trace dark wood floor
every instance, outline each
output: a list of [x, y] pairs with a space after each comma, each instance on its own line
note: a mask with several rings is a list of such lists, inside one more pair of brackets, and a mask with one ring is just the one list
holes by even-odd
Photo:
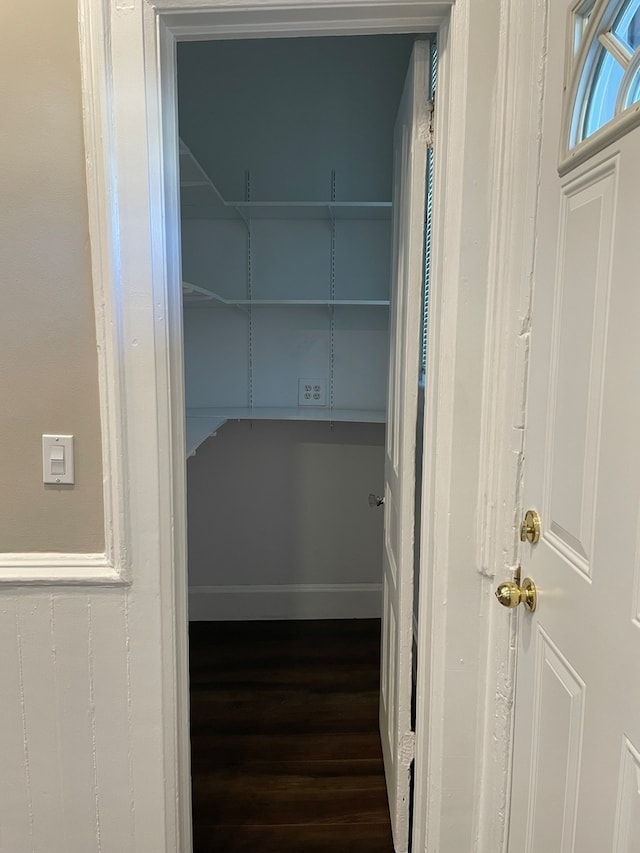
[[379, 620], [190, 624], [191, 713], [194, 841], [194, 853], [272, 853], [389, 853], [393, 852], [378, 730]]

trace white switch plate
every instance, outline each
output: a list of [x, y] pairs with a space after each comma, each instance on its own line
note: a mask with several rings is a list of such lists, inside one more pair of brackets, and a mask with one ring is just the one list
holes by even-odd
[[74, 484], [74, 435], [50, 435], [44, 434], [42, 438], [43, 464], [43, 483], [48, 484]]

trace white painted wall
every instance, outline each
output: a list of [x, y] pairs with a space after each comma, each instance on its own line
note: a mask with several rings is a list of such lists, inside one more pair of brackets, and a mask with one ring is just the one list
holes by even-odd
[[245, 199], [245, 170], [251, 169], [251, 197], [255, 200], [309, 200], [330, 198], [332, 169], [336, 170], [337, 200], [387, 200], [391, 199], [392, 130], [414, 38], [413, 34], [392, 36], [210, 41], [186, 42], [178, 45], [179, 124], [181, 136], [228, 201]]
[[384, 426], [379, 424], [272, 422], [228, 422], [188, 460], [188, 526], [190, 619], [322, 618], [371, 617], [380, 615], [383, 509], [368, 507], [368, 492], [382, 494], [384, 473]]
[[[244, 200], [246, 171], [251, 170], [251, 200], [330, 200], [334, 170], [337, 201], [390, 201], [393, 128], [414, 35], [193, 42], [178, 45], [178, 93], [181, 136], [227, 200]], [[249, 331], [251, 327], [253, 406], [297, 406], [299, 378], [333, 379], [333, 406], [338, 409], [385, 410], [389, 311], [385, 308], [335, 308], [331, 359], [332, 316], [326, 308], [269, 308], [252, 310], [251, 317], [237, 309], [192, 309], [185, 311], [185, 384], [187, 408], [249, 405]], [[280, 219], [251, 219], [251, 294], [254, 299], [286, 299], [389, 300], [390, 219], [370, 219], [371, 211], [359, 212], [363, 218], [337, 219], [333, 228], [325, 212], [310, 220], [287, 208]], [[182, 187], [182, 278], [228, 299], [249, 297], [247, 228], [235, 210], [205, 203], [213, 194], [202, 187]]]
[[[132, 718], [125, 699], [131, 686], [131, 659], [126, 650], [128, 609], [123, 591], [52, 590], [36, 589], [4, 594], [0, 600], [0, 678], [3, 684], [0, 693], [0, 753], [3, 762], [0, 777], [0, 850], [4, 853], [63, 853], [113, 851], [124, 853], [149, 849], [135, 844], [135, 815], [132, 809], [131, 725], [141, 709], [136, 709]], [[162, 798], [162, 787], [150, 781], [158, 797]]]
[[[330, 311], [325, 307], [269, 307], [252, 309], [253, 401], [256, 407], [296, 407], [298, 403], [298, 383], [301, 378], [323, 378], [329, 389], [330, 367]], [[249, 406], [249, 316], [237, 308], [202, 308], [187, 309], [184, 315], [185, 387], [187, 408]], [[335, 308], [333, 376], [334, 380], [334, 409], [378, 410], [383, 418], [386, 405], [386, 380], [388, 368], [388, 333], [389, 311], [387, 307], [348, 307]]]

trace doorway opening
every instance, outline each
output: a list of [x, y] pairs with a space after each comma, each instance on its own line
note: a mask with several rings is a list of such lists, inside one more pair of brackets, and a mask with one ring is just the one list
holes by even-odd
[[[391, 316], [407, 311], [391, 290], [391, 272], [405, 222], [392, 229], [395, 122], [417, 36], [403, 35], [186, 42], [178, 44], [178, 74], [188, 494], [189, 604], [191, 622], [237, 623], [227, 637], [245, 629], [260, 644], [259, 621], [321, 621], [337, 636], [336, 620], [379, 620], [385, 609], [392, 614], [383, 628], [383, 656], [393, 662], [400, 648], [396, 623], [405, 619], [412, 637], [416, 612], [394, 612], [387, 601], [394, 593], [384, 579], [383, 501], [390, 501], [384, 458], [397, 456], [404, 425], [396, 416], [392, 436], [386, 435], [387, 405], [403, 412], [401, 389], [406, 364], [396, 357], [389, 382], [389, 349], [403, 349], [389, 334]], [[388, 664], [382, 680], [385, 734], [393, 740], [395, 706], [404, 688], [400, 674]], [[421, 445], [414, 405], [407, 430], [413, 433], [412, 505], [420, 466], [414, 448]], [[418, 367], [424, 326], [410, 340]], [[415, 505], [402, 508], [413, 535]], [[424, 264], [421, 260], [419, 295], [424, 294]], [[394, 520], [403, 525], [402, 514], [394, 508]], [[422, 305], [416, 306], [415, 315], [427, 317]]]

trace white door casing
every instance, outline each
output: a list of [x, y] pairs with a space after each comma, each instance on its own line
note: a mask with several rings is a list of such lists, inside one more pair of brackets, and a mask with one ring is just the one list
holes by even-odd
[[[130, 644], [106, 630], [99, 672], [111, 719], [115, 710], [124, 721], [117, 734], [105, 733], [97, 760], [103, 848], [109, 832], [127, 836], [117, 849], [190, 850], [188, 702], [187, 691], [183, 425], [180, 286], [174, 60], [176, 39], [438, 31], [441, 63], [438, 139], [447, 143], [438, 147], [435, 257], [437, 270], [432, 293], [429, 402], [425, 435], [425, 465], [431, 472], [423, 513], [428, 547], [423, 553], [424, 604], [419, 627], [418, 687], [422, 694], [418, 733], [423, 732], [423, 748], [417, 752], [424, 795], [417, 798], [414, 841], [429, 825], [429, 850], [455, 853], [470, 846], [472, 804], [478, 787], [476, 740], [451, 736], [446, 727], [455, 711], [456, 727], [472, 732], [483, 694], [476, 666], [467, 665], [470, 648], [482, 658], [484, 630], [478, 619], [478, 575], [471, 596], [468, 589], [474, 574], [473, 546], [468, 531], [476, 482], [467, 461], [476, 454], [484, 329], [485, 249], [492, 237], [486, 214], [486, 200], [493, 193], [487, 168], [503, 125], [477, 105], [491, 102], [497, 62], [498, 4], [490, 0], [457, 0], [453, 8], [441, 0], [368, 2], [357, 0], [179, 0], [80, 0], [88, 184], [92, 205], [91, 244], [104, 298], [95, 301], [117, 343], [107, 353], [109, 371], [121, 379], [127, 397], [101, 409], [122, 441], [129, 501], [118, 506], [131, 555], [131, 605], [126, 612]], [[131, 685], [126, 690], [113, 675], [114, 665], [125, 666]], [[117, 795], [136, 823], [130, 827], [112, 803]], [[71, 799], [65, 800], [67, 825], [75, 820], [80, 807]], [[433, 620], [427, 618], [428, 590], [434, 589]], [[74, 761], [84, 756], [79, 743], [64, 759]], [[501, 816], [487, 808], [487, 822], [501, 826]], [[131, 784], [114, 785], [112, 777], [130, 774]], [[36, 698], [45, 707], [48, 695], [43, 685]], [[105, 601], [117, 602], [110, 591], [99, 592]], [[462, 790], [458, 769], [463, 761], [465, 770]], [[437, 566], [437, 586], [427, 583]], [[99, 776], [104, 764], [110, 778]], [[20, 838], [29, 844], [26, 828]]]
[[523, 546], [522, 576], [529, 575], [539, 588], [536, 613], [519, 612], [516, 711], [510, 853], [631, 853], [640, 849], [640, 457], [637, 444], [637, 425], [640, 414], [640, 338], [637, 331], [640, 297], [637, 285], [637, 223], [640, 217], [640, 130], [635, 129], [564, 176], [557, 174], [563, 85], [569, 63], [565, 58], [568, 3], [551, 2], [536, 253], [532, 342], [527, 424], [524, 503], [540, 512], [543, 533], [538, 544]]
[[394, 130], [390, 352], [385, 463], [385, 510], [383, 564], [380, 729], [395, 850], [404, 853], [408, 848], [410, 789], [410, 766], [414, 753], [414, 734], [411, 728], [411, 684], [414, 535], [415, 465], [422, 293], [424, 284], [425, 190], [430, 114], [428, 103], [429, 92], [430, 44], [421, 40], [414, 45]]

